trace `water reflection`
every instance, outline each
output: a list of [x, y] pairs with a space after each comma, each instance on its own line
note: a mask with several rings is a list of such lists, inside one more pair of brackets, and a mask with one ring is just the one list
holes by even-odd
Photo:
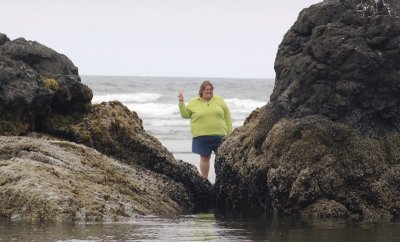
[[117, 223], [93, 223], [85, 224], [81, 223], [71, 224], [65, 223], [40, 225], [17, 221], [11, 221], [5, 218], [0, 218], [0, 241], [69, 241], [74, 242], [91, 241], [295, 241], [331, 241], [335, 242], [352, 241], [400, 241], [400, 222], [380, 223], [370, 223], [322, 220], [302, 220], [294, 218], [273, 218], [264, 216], [252, 217], [217, 215], [209, 213], [207, 214], [187, 215], [168, 218], [157, 217], [153, 216], [139, 217], [129, 222]]

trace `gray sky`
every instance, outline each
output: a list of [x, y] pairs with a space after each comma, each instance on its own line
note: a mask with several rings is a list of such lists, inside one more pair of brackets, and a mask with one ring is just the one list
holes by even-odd
[[23, 37], [28, 40], [35, 40], [69, 57], [79, 69], [80, 75], [113, 75], [207, 77], [244, 77], [275, 78], [273, 66], [278, 46], [284, 35], [294, 22], [302, 9], [323, 0], [139, 0], [1, 0], [0, 31], [12, 39]]

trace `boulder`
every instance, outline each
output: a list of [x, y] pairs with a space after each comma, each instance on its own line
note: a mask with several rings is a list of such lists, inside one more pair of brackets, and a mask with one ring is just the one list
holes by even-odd
[[78, 74], [78, 70], [67, 57], [35, 41], [28, 41], [22, 38], [10, 41], [6, 35], [0, 33], [0, 133], [8, 135], [19, 135], [34, 130], [36, 125], [41, 122], [41, 119], [51, 112], [67, 113], [73, 111], [87, 109], [93, 96], [92, 92], [86, 85], [82, 84]]
[[162, 175], [157, 175], [137, 165], [127, 165], [106, 156], [91, 148], [71, 142], [53, 139], [49, 137], [39, 136], [36, 133], [35, 137], [0, 136], [0, 214], [15, 220], [21, 219], [34, 222], [62, 222], [75, 221], [79, 222], [100, 221], [125, 221], [140, 215], [159, 214], [169, 214], [182, 212], [182, 207], [187, 207], [190, 202], [183, 186]]
[[323, 217], [345, 217], [376, 220], [396, 218], [400, 215], [400, 106], [399, 98], [400, 88], [400, 1], [391, 0], [326, 0], [301, 11], [295, 23], [285, 35], [279, 47], [275, 62], [276, 81], [269, 103], [253, 112], [246, 120], [244, 126], [237, 129], [225, 141], [221, 147], [216, 162], [216, 190], [218, 207], [242, 212], [250, 210], [280, 214]]

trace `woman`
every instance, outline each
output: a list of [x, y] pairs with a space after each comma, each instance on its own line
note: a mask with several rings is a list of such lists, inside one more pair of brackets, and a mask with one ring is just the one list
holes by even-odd
[[182, 118], [190, 118], [190, 125], [193, 138], [192, 143], [192, 152], [200, 155], [200, 167], [201, 175], [208, 180], [208, 176], [210, 164], [210, 159], [212, 151], [217, 155], [217, 150], [222, 141], [223, 137], [231, 133], [232, 131], [232, 125], [230, 112], [224, 100], [220, 97], [212, 94], [214, 88], [210, 81], [205, 80], [201, 85], [199, 91], [199, 95], [191, 99], [186, 106], [184, 102], [183, 90], [179, 90], [178, 94], [179, 104], [179, 108]]

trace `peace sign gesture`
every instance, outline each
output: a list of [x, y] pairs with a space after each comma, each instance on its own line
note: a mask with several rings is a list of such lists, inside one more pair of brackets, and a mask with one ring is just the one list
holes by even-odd
[[183, 102], [184, 100], [184, 98], [183, 89], [179, 89], [178, 92], [178, 96], [179, 102]]

